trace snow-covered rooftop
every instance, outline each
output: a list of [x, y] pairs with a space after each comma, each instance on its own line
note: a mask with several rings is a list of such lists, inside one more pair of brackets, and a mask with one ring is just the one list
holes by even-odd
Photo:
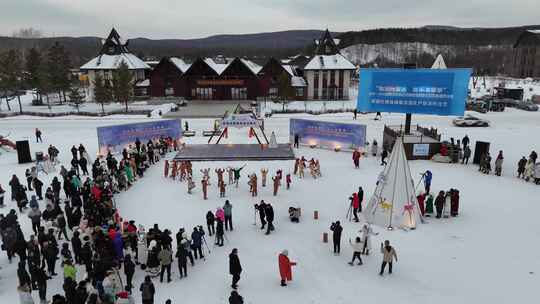
[[129, 70], [144, 69], [150, 69], [150, 66], [142, 60], [136, 56], [130, 53], [123, 53], [116, 55], [109, 55], [103, 54], [96, 57], [80, 67], [80, 70], [111, 70], [118, 69], [122, 61], [127, 65]]
[[434, 69], [446, 69], [447, 67], [444, 60], [442, 55], [440, 54], [439, 54], [436, 59], [431, 68]]
[[186, 63], [185, 61], [180, 58], [175, 57], [171, 57], [170, 60], [182, 73], [184, 73], [188, 70], [191, 65], [191, 64]]
[[294, 87], [303, 87], [307, 86], [305, 79], [301, 77], [297, 76], [293, 76], [291, 79], [291, 86]]
[[217, 63], [211, 58], [205, 58], [204, 61], [219, 75], [227, 68], [231, 61], [228, 63], [227, 64]]
[[540, 30], [528, 30], [528, 32], [530, 32], [534, 34], [540, 34]]
[[353, 70], [357, 68], [348, 60], [340, 54], [336, 54], [334, 55], [319, 55], [315, 56], [308, 62], [304, 68], [304, 70]]
[[295, 74], [292, 66], [290, 65], [282, 65], [282, 66], [291, 76], [295, 76]]
[[257, 74], [262, 68], [261, 66], [252, 61], [245, 59], [239, 59], [255, 74]]

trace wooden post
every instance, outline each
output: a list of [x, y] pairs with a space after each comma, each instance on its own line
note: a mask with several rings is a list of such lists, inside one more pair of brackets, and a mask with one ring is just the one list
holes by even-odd
[[323, 243], [328, 243], [328, 234], [329, 233], [325, 232], [323, 234]]
[[318, 210], [315, 210], [314, 213], [314, 219], [317, 220], [319, 219], [319, 215]]

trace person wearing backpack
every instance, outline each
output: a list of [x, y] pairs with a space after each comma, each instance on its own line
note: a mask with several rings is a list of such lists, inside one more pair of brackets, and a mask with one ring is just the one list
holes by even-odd
[[146, 276], [144, 282], [141, 284], [140, 289], [141, 293], [142, 301], [143, 304], [153, 304], [154, 302], [155, 288], [151, 280], [151, 276]]

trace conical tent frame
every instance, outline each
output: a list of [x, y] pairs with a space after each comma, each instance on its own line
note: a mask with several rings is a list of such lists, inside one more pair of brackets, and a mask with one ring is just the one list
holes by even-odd
[[[387, 204], [386, 197], [383, 197], [383, 192], [387, 187], [391, 187], [390, 215], [387, 218], [387, 222], [382, 225], [379, 223], [375, 223], [385, 227], [391, 231], [396, 224], [394, 219], [396, 193], [399, 191], [398, 186], [398, 176], [402, 176], [406, 180], [403, 186], [406, 194], [406, 201], [403, 205], [404, 209], [403, 213], [408, 212], [408, 221], [413, 224], [407, 228], [416, 229], [416, 216], [422, 224], [423, 221], [415, 194], [414, 182], [411, 175], [409, 165], [405, 153], [403, 145], [403, 140], [400, 136], [396, 141], [388, 164], [384, 169], [380, 180], [370, 201], [367, 209], [368, 213], [368, 222], [374, 223], [376, 215], [381, 205]], [[392, 186], [387, 184], [389, 174], [393, 174]], [[399, 172], [399, 162], [403, 162], [403, 172]], [[414, 211], [408, 209], [412, 204]], [[387, 209], [387, 206], [382, 207]], [[399, 226], [405, 226], [401, 224]]]

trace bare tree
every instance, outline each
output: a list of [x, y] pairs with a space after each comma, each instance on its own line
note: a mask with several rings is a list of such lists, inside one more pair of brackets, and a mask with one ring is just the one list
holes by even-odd
[[18, 38], [41, 38], [43, 35], [42, 31], [38, 29], [32, 28], [34, 27], [29, 27], [27, 28], [22, 28], [13, 32], [12, 36]]

